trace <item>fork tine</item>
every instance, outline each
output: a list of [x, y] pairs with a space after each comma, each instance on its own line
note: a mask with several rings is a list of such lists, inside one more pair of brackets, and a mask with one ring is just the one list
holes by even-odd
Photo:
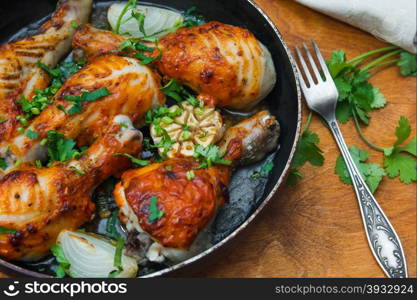
[[313, 47], [315, 51], [316, 56], [317, 56], [320, 63], [321, 69], [322, 69], [324, 74], [325, 74], [326, 80], [329, 79], [331, 79], [331, 75], [330, 74], [326, 63], [320, 51], [318, 46], [314, 40], [312, 40]]
[[[314, 85], [314, 82], [311, 76], [310, 72], [302, 55], [298, 47], [295, 47], [298, 57], [300, 61], [308, 82], [310, 87]], [[302, 77], [301, 71], [300, 73], [300, 77]]]
[[308, 47], [304, 41], [303, 44], [303, 45], [308, 58], [311, 66], [315, 74], [315, 76], [317, 80], [317, 82], [323, 81], [321, 75], [313, 58]]
[[297, 62], [295, 62], [295, 65], [298, 72], [298, 78], [302, 89], [304, 93], [306, 93], [308, 89], [305, 82], [301, 72], [300, 70]]

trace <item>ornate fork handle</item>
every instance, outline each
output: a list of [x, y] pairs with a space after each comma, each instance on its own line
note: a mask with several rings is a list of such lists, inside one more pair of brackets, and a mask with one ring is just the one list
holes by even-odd
[[355, 164], [352, 157], [349, 152], [337, 122], [334, 120], [327, 121], [341, 151], [351, 177], [359, 203], [363, 222], [369, 243], [373, 253], [378, 262], [387, 275], [392, 278], [403, 278], [407, 277], [407, 269], [405, 257], [400, 240], [393, 227], [367, 186]]

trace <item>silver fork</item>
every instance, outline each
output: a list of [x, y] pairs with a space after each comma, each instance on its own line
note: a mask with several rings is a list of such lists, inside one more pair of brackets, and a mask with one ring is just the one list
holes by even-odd
[[393, 227], [367, 186], [356, 166], [349, 152], [335, 117], [335, 111], [339, 94], [325, 62], [316, 43], [312, 41], [313, 47], [322, 72], [320, 72], [306, 44], [304, 42], [304, 48], [313, 73], [311, 73], [303, 56], [298, 47], [295, 48], [300, 62], [307, 80], [305, 81], [298, 66], [299, 79], [302, 90], [309, 108], [323, 117], [333, 134], [342, 154], [352, 180], [360, 208], [363, 222], [368, 241], [373, 254], [380, 266], [389, 278], [403, 278], [408, 276], [406, 262], [404, 252], [400, 240]]

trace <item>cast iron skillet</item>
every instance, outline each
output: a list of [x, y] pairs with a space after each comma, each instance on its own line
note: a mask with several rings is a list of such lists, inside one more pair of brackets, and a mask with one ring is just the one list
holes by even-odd
[[[258, 195], [259, 200], [246, 217], [237, 228], [230, 232], [209, 249], [202, 253], [186, 261], [150, 274], [144, 277], [180, 275], [190, 276], [192, 270], [201, 269], [202, 263], [206, 263], [215, 257], [215, 252], [221, 260], [221, 254], [224, 254], [224, 246], [234, 240], [238, 234], [246, 228], [271, 200], [278, 189], [284, 182], [291, 163], [299, 136], [301, 119], [301, 98], [293, 59], [281, 35], [278, 30], [266, 14], [252, 0], [213, 0], [209, 1], [193, 0], [148, 0], [147, 2], [159, 6], [167, 6], [182, 11], [194, 6], [203, 14], [207, 21], [214, 20], [247, 28], [269, 49], [273, 57], [278, 77], [278, 81], [273, 91], [265, 100], [269, 109], [279, 120], [281, 127], [280, 146], [273, 159], [275, 168], [269, 173], [262, 195]], [[38, 0], [35, 5], [34, 0], [21, 0], [17, 1], [1, 1], [0, 6], [0, 44], [5, 43], [22, 28], [48, 16], [55, 8], [57, 0]], [[49, 276], [26, 268], [25, 265], [7, 262], [0, 259], [0, 267], [13, 276], [23, 276], [42, 277]], [[109, 1], [96, 1], [94, 5], [99, 5]]]

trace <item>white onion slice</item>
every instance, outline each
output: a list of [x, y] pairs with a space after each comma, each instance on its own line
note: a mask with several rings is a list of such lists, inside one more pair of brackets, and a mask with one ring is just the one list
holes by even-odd
[[[59, 234], [57, 242], [62, 248], [66, 258], [70, 262], [69, 275], [74, 278], [102, 278], [109, 277], [109, 273], [117, 268], [113, 266], [116, 247], [114, 246], [105, 239], [97, 235], [87, 233], [67, 231], [63, 231]], [[122, 254], [122, 264], [123, 270], [115, 277], [122, 278], [126, 278], [135, 277], [138, 271], [138, 266], [136, 260], [132, 258]]]
[[[158, 38], [170, 32], [161, 32], [166, 29], [170, 29], [184, 21], [182, 15], [176, 12], [170, 10], [149, 6], [137, 5], [136, 11], [145, 14], [144, 29], [147, 36], [153, 36]], [[135, 18], [131, 18], [132, 14], [132, 8], [129, 8], [123, 16], [121, 20], [119, 31], [120, 34], [129, 34], [134, 37], [138, 38], [144, 36], [142, 32], [140, 32], [138, 22]], [[126, 6], [126, 2], [121, 3], [117, 3], [110, 6], [107, 16], [109, 22], [113, 30], [116, 28], [119, 17]]]

